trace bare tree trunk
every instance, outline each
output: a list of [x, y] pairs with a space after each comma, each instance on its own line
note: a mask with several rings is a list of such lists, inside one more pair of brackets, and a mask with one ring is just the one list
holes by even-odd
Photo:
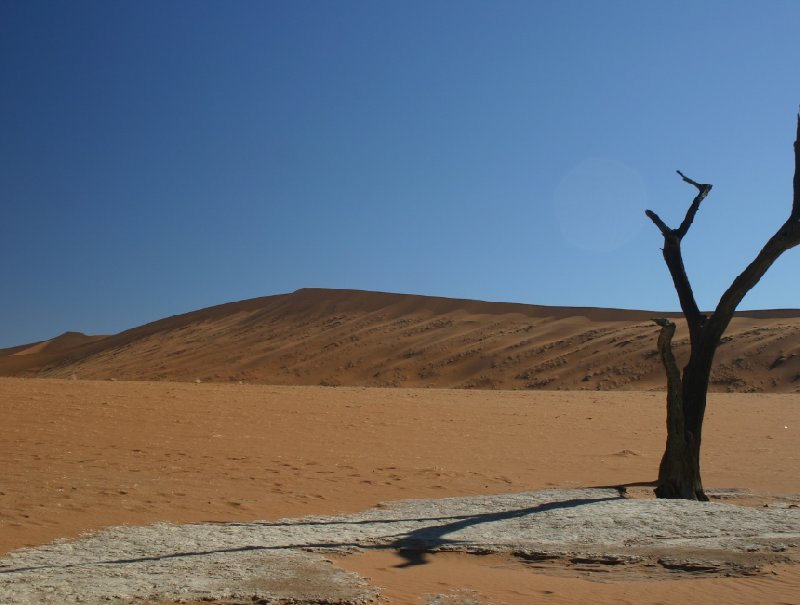
[[[691, 400], [692, 393], [685, 393], [685, 386], [672, 351], [671, 344], [675, 329], [675, 324], [665, 319], [657, 319], [653, 321], [662, 327], [658, 340], [658, 350], [667, 375], [667, 411], [666, 415], [667, 435], [665, 450], [659, 468], [659, 477], [656, 490], [656, 497], [707, 500], [702, 485], [699, 460], [702, 425], [702, 415], [699, 424], [696, 416], [687, 418], [686, 410], [698, 409], [698, 402]], [[685, 406], [689, 396], [689, 406]]]
[[664, 238], [663, 256], [671, 275], [689, 329], [691, 350], [689, 361], [680, 374], [672, 352], [671, 343], [675, 328], [673, 323], [662, 319], [653, 320], [661, 327], [658, 344], [659, 352], [667, 374], [667, 443], [660, 465], [656, 493], [657, 497], [706, 500], [700, 473], [700, 453], [707, 394], [714, 355], [724, 332], [732, 319], [735, 309], [747, 293], [760, 279], [783, 252], [800, 244], [800, 114], [797, 125], [797, 137], [794, 144], [795, 157], [794, 194], [790, 217], [767, 242], [757, 256], [734, 281], [722, 296], [714, 312], [709, 316], [699, 311], [682, 259], [681, 242], [691, 226], [701, 203], [711, 190], [712, 185], [698, 183], [678, 172], [684, 181], [696, 187], [698, 192], [678, 229], [670, 229], [657, 214], [649, 210], [645, 213], [660, 230]]

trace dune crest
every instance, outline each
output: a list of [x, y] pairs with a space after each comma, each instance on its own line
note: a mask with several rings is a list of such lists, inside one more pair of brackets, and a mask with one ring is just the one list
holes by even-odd
[[[296, 292], [224, 304], [164, 319], [111, 336], [95, 337], [69, 332], [51, 340], [0, 351], [0, 375], [100, 379], [247, 382], [293, 385], [584, 390], [661, 389], [664, 381], [655, 346], [657, 330], [649, 318], [667, 316], [677, 319], [676, 353], [680, 363], [688, 353], [686, 328], [676, 313], [584, 307], [553, 307], [350, 290], [302, 289]], [[796, 310], [745, 311], [736, 315], [718, 352], [711, 390], [734, 392], [800, 392], [800, 311]]]

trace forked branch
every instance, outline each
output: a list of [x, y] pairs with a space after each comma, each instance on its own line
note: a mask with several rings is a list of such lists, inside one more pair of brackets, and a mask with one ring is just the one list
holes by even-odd
[[658, 228], [664, 237], [663, 255], [671, 275], [684, 314], [690, 330], [690, 335], [693, 341], [697, 338], [704, 325], [706, 317], [700, 311], [697, 305], [690, 282], [683, 263], [681, 248], [681, 241], [688, 231], [701, 204], [712, 188], [711, 184], [701, 184], [686, 176], [681, 171], [677, 171], [683, 180], [697, 188], [698, 192], [687, 211], [683, 221], [678, 229], [670, 229], [659, 216], [651, 210], [647, 210], [646, 214]]
[[659, 229], [664, 237], [676, 238], [680, 240], [685, 236], [689, 229], [702, 202], [711, 190], [713, 185], [699, 183], [688, 177], [678, 169], [677, 172], [685, 182], [692, 185], [698, 189], [698, 193], [693, 200], [679, 228], [677, 229], [671, 229], [666, 224], [656, 213], [651, 210], [646, 210], [645, 213]]

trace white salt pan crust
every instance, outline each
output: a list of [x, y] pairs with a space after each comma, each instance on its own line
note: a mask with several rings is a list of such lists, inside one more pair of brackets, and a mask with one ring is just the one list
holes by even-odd
[[800, 509], [793, 507], [749, 508], [716, 503], [624, 499], [613, 489], [545, 490], [497, 496], [395, 501], [361, 513], [332, 517], [309, 517], [269, 522], [114, 527], [71, 541], [15, 551], [0, 560], [0, 603], [8, 605], [99, 604], [178, 600], [283, 601], [297, 603], [366, 603], [374, 600], [378, 592], [357, 575], [340, 570], [324, 558], [324, 553], [337, 554], [368, 548], [398, 548], [411, 564], [424, 564], [425, 551], [445, 550], [510, 553], [529, 561], [559, 560], [569, 564], [628, 565], [695, 572], [752, 573], [766, 560], [794, 560], [800, 540]]

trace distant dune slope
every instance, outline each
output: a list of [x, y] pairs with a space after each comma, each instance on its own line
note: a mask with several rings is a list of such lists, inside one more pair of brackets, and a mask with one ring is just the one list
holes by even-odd
[[[92, 337], [74, 332], [40, 343], [0, 350], [0, 375], [132, 380], [241, 381], [293, 385], [326, 385], [598, 390], [663, 388], [664, 379], [655, 348], [657, 329], [649, 318], [671, 314], [613, 309], [549, 307], [346, 290], [304, 289], [288, 294], [229, 303], [161, 320], [111, 336]], [[800, 310], [742, 312], [735, 317], [719, 350], [712, 380], [713, 391], [800, 392]], [[678, 358], [684, 359], [688, 351], [686, 330], [678, 318], [679, 329], [675, 341]]]

